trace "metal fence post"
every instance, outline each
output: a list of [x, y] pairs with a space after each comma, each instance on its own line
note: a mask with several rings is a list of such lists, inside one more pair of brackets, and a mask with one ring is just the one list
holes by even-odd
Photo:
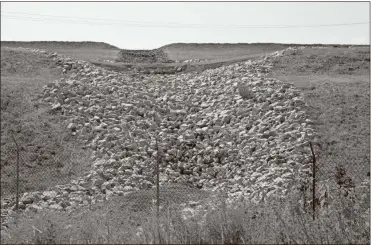
[[158, 144], [158, 140], [156, 136], [156, 148], [157, 152], [156, 161], [156, 198], [157, 199], [156, 204], [157, 208], [156, 217], [157, 229], [159, 245], [160, 243], [161, 245], [160, 227], [159, 217], [160, 207], [160, 199], [159, 174], [160, 156], [160, 150]]
[[10, 131], [12, 137], [17, 149], [17, 156], [16, 173], [16, 209], [18, 212], [19, 208], [19, 148], [16, 140], [12, 131]]
[[313, 212], [312, 216], [313, 220], [315, 220], [315, 216], [316, 202], [316, 183], [316, 158], [314, 152], [313, 147], [311, 142], [309, 142], [312, 154], [313, 163], [312, 168], [313, 175], [312, 190], [312, 204]]
[[160, 200], [159, 195], [160, 190], [159, 189], [159, 169], [160, 159], [160, 155], [158, 143], [158, 139], [156, 137], [156, 144], [157, 154], [156, 159], [157, 157], [156, 166], [156, 190], [157, 190], [156, 194], [157, 202], [156, 201], [157, 207], [157, 219], [159, 215], [159, 209], [160, 203], [159, 205]]

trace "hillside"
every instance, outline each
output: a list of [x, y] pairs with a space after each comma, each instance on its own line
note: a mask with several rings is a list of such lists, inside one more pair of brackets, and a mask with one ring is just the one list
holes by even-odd
[[167, 54], [170, 59], [182, 61], [191, 59], [212, 60], [220, 60], [225, 59], [236, 58], [240, 56], [252, 55], [266, 53], [284, 49], [286, 46], [278, 44], [208, 44], [178, 43], [176, 44], [172, 44], [166, 45], [160, 48]]
[[[268, 243], [339, 243], [345, 240], [351, 243], [369, 243], [369, 178], [366, 173], [369, 166], [369, 140], [369, 102], [369, 55], [366, 48], [345, 48], [321, 47], [291, 48], [266, 54], [260, 45], [255, 54], [245, 55], [243, 59], [255, 56], [253, 60], [240, 60], [241, 56], [233, 57], [226, 63], [226, 58], [215, 67], [205, 67], [213, 63], [205, 63], [202, 70], [177, 74], [135, 74], [121, 73], [99, 67], [85, 61], [72, 59], [38, 50], [24, 56], [22, 49], [4, 53], [4, 73], [8, 76], [10, 89], [19, 80], [16, 75], [23, 72], [25, 81], [19, 88], [27, 88], [27, 74], [47, 74], [56, 68], [55, 81], [47, 84], [48, 76], [37, 78], [32, 95], [38, 93], [37, 100], [19, 99], [25, 96], [8, 96], [10, 102], [4, 103], [4, 111], [11, 115], [30, 104], [34, 107], [43, 106], [48, 113], [29, 112], [34, 118], [29, 124], [41, 132], [34, 134], [22, 130], [15, 136], [22, 138], [23, 132], [52, 146], [51, 142], [59, 142], [57, 150], [65, 149], [59, 138], [76, 143], [67, 151], [78, 151], [71, 159], [80, 160], [69, 166], [81, 167], [71, 182], [58, 185], [54, 182], [42, 182], [48, 177], [48, 158], [42, 157], [37, 171], [45, 176], [39, 180], [40, 191], [28, 190], [22, 195], [19, 215], [14, 213], [14, 199], [1, 206], [4, 213], [2, 239], [13, 242], [54, 243], [189, 243], [211, 244]], [[315, 143], [315, 151], [319, 157], [319, 166], [329, 166], [323, 156], [347, 167], [347, 183], [355, 183], [354, 187], [344, 188], [334, 180], [335, 165], [317, 173], [319, 188], [315, 201], [320, 203], [312, 219], [311, 191], [305, 183], [312, 182], [312, 156], [308, 141]], [[154, 200], [155, 170], [158, 161], [161, 188], [159, 220], [156, 218]], [[8, 127], [24, 123], [26, 112], [13, 114], [14, 120], [8, 123]], [[49, 118], [56, 118], [56, 128], [48, 131]], [[71, 67], [64, 76], [60, 74], [60, 68]], [[8, 108], [18, 97], [18, 103], [11, 112]], [[225, 58], [235, 52], [225, 53], [226, 48], [219, 52]], [[7, 164], [14, 172], [14, 157]], [[348, 148], [359, 149], [358, 154], [352, 154]], [[42, 127], [51, 138], [43, 138]], [[8, 135], [5, 141], [10, 147], [11, 141]], [[45, 67], [46, 71], [39, 72], [37, 67]], [[80, 150], [89, 155], [85, 159]], [[14, 193], [9, 184], [6, 189]], [[210, 58], [212, 48], [207, 51]], [[159, 63], [152, 66], [169, 65]], [[41, 154], [49, 155], [45, 149]]]
[[275, 44], [189, 44], [172, 44], [166, 45], [158, 49], [150, 50], [121, 50], [117, 56], [115, 63], [109, 62], [101, 62], [93, 61], [94, 64], [111, 70], [124, 72], [133, 71], [148, 74], [172, 74], [186, 72], [198, 72], [208, 69], [212, 69], [231, 64], [257, 58], [271, 52], [283, 49], [285, 45]]
[[106, 43], [100, 42], [73, 42], [51, 41], [25, 42], [2, 41], [1, 44], [2, 47], [10, 47], [19, 48], [17, 47], [40, 49], [44, 49], [50, 52], [57, 52], [66, 56], [81, 60], [92, 61], [114, 61], [117, 57], [119, 49], [112, 45]]
[[12, 132], [20, 149], [21, 168], [20, 175], [22, 182], [20, 186], [20, 192], [44, 190], [53, 185], [69, 182], [73, 176], [79, 175], [83, 166], [78, 164], [84, 160], [84, 154], [79, 147], [73, 145], [73, 138], [66, 134], [63, 115], [53, 110], [46, 105], [38, 102], [38, 98], [41, 94], [42, 87], [62, 77], [63, 66], [42, 54], [33, 53], [27, 50], [21, 50], [17, 48], [1, 48], [1, 194], [2, 198], [15, 195], [15, 181], [16, 171], [15, 167], [17, 155], [15, 142], [13, 141]]
[[192, 59], [215, 60], [227, 59], [234, 58], [241, 56], [253, 55], [272, 52], [284, 49], [288, 47], [304, 46], [311, 47], [347, 47], [351, 45], [339, 45], [331, 44], [327, 45], [319, 44], [292, 44], [270, 43], [174, 43], [168, 45], [162, 46], [160, 49], [164, 50], [168, 55], [170, 59], [182, 61]]
[[172, 62], [163, 51], [163, 50], [159, 49], [151, 50], [133, 50], [121, 49], [116, 60], [117, 62], [132, 63], [170, 63]]
[[104, 42], [96, 42], [86, 41], [82, 42], [64, 41], [1, 41], [1, 46], [8, 47], [19, 47], [28, 48], [49, 49], [59, 48], [76, 49], [89, 49], [93, 48], [102, 49], [115, 50], [119, 49], [119, 48]]
[[[321, 155], [336, 155], [341, 158], [345, 166], [350, 164], [346, 162], [358, 161], [356, 159], [370, 158], [370, 111], [369, 107], [370, 95], [370, 47], [339, 48], [326, 48], [307, 48], [300, 50], [289, 52], [281, 58], [274, 61], [271, 76], [292, 84], [302, 90], [310, 109], [308, 112], [316, 122], [315, 127], [321, 138]], [[357, 167], [357, 173], [361, 175], [370, 170]]]
[[[303, 102], [297, 89], [277, 81], [263, 79], [269, 70], [269, 61], [259, 60], [234, 64], [212, 70], [206, 70], [201, 73], [186, 73], [179, 75], [144, 75], [140, 77], [133, 77], [99, 68], [82, 61], [72, 61], [74, 69], [70, 76], [43, 87], [42, 102], [49, 104], [50, 108], [60, 107], [63, 113], [65, 133], [70, 135], [85, 148], [91, 150], [91, 169], [75, 183], [52, 188], [58, 193], [58, 203], [68, 201], [69, 210], [81, 202], [72, 200], [77, 193], [83, 202], [87, 196], [81, 189], [87, 190], [99, 200], [104, 193], [114, 195], [132, 190], [151, 188], [153, 184], [153, 167], [154, 139], [158, 138], [162, 149], [166, 154], [161, 165], [162, 182], [169, 182], [207, 190], [217, 189], [224, 190], [231, 200], [246, 195], [256, 200], [260, 200], [269, 193], [284, 195], [287, 191], [281, 187], [291, 188], [293, 179], [308, 173], [308, 157], [300, 153], [305, 140], [300, 132], [313, 137], [311, 127], [303, 111]], [[39, 195], [30, 191], [31, 198], [36, 206]], [[71, 188], [79, 192], [65, 196], [63, 192]], [[272, 97], [270, 107], [265, 98], [268, 94]], [[296, 168], [281, 168], [294, 164]], [[64, 58], [55, 55], [54, 59], [59, 60]], [[304, 126], [292, 128], [291, 124]], [[251, 176], [252, 172], [257, 172], [255, 176]], [[280, 178], [283, 173], [286, 177]]]

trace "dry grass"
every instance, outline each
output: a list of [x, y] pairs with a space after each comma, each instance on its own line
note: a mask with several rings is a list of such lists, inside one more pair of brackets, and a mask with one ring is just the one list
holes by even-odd
[[259, 55], [272, 52], [286, 48], [287, 45], [279, 44], [208, 44], [187, 43], [183, 44], [173, 44], [165, 45], [162, 49], [168, 54], [169, 58], [173, 60], [177, 60], [181, 61], [193, 59], [210, 60], [219, 60], [232, 59], [244, 56]]
[[[190, 64], [185, 64], [173, 63], [165, 64], [161, 63], [147, 64], [134, 64], [138, 70], [147, 73], [158, 70], [163, 73], [175, 73], [179, 72], [174, 69], [175, 67], [182, 66], [181, 72], [186, 72], [201, 71], [207, 69], [211, 69], [247, 60], [256, 58], [262, 55], [285, 48], [285, 45], [276, 44], [225, 44], [227, 45], [219, 44], [214, 45], [202, 44], [186, 44], [176, 45], [167, 45], [162, 48], [170, 59], [182, 61], [192, 59], [203, 59], [211, 61]], [[5, 43], [4, 45], [28, 47], [45, 49], [51, 52], [57, 52], [77, 59], [89, 61], [99, 66], [116, 71], [125, 72], [130, 71], [133, 64], [114, 63], [104, 62], [106, 60], [114, 61], [118, 56], [119, 49], [110, 48], [100, 45], [89, 45], [81, 43], [72, 44], [55, 42], [31, 43], [17, 43], [13, 45]]]
[[[222, 198], [217, 202], [205, 193], [189, 192], [196, 195], [185, 195], [183, 189], [167, 193], [166, 197], [160, 200], [164, 204], [158, 221], [151, 202], [155, 195], [151, 191], [137, 192], [131, 195], [117, 198], [95, 205], [90, 209], [82, 208], [70, 213], [62, 213], [47, 211], [36, 213], [27, 213], [20, 215], [7, 234], [2, 234], [1, 243], [81, 243], [85, 244], [94, 243], [163, 243], [234, 244], [287, 244], [292, 243], [309, 244], [369, 244], [370, 193], [369, 184], [364, 193], [353, 198], [345, 197], [335, 188], [328, 195], [329, 208], [322, 208], [313, 222], [311, 212], [303, 209], [300, 203], [302, 196], [294, 191], [286, 200], [270, 200], [263, 205], [245, 202], [241, 202], [232, 209], [225, 206]], [[369, 155], [369, 56], [364, 48], [358, 49], [328, 49], [306, 49], [299, 53], [288, 55], [276, 61], [272, 76], [292, 83], [303, 90], [306, 100], [310, 107], [308, 112], [320, 137], [322, 155], [339, 154], [348, 155], [348, 161], [338, 163], [350, 165], [352, 159]], [[32, 99], [19, 99], [32, 97], [30, 91], [36, 91], [37, 87], [51, 80], [54, 75], [46, 75], [51, 69], [43, 66], [41, 61], [30, 59], [31, 64], [13, 65], [23, 59], [18, 59], [8, 65], [2, 66], [2, 83], [9, 87], [1, 88], [2, 96], [2, 138], [6, 128], [15, 123], [22, 125], [22, 135], [25, 135], [23, 129], [34, 130], [44, 136], [58, 134], [59, 121], [52, 115], [33, 109]], [[206, 212], [206, 217], [199, 215], [184, 221], [179, 211], [180, 204], [188, 200], [203, 200], [207, 203], [216, 205], [217, 209]], [[55, 123], [57, 128], [44, 132], [41, 128], [39, 120]], [[54, 183], [40, 181], [35, 174], [33, 181], [40, 184], [31, 188], [43, 188], [41, 184], [50, 185]], [[33, 62], [46, 70], [31, 68]], [[41, 166], [39, 171], [52, 168]], [[49, 143], [55, 139], [53, 135], [49, 141], [41, 140]], [[3, 101], [3, 95], [10, 99]], [[4, 120], [3, 113], [8, 113]], [[156, 229], [159, 222], [161, 229]], [[2, 164], [2, 181], [4, 168]], [[4, 76], [3, 69], [7, 69]], [[40, 74], [32, 76], [26, 74]]]
[[[204, 212], [200, 212], [185, 220], [180, 212], [179, 205], [163, 205], [158, 221], [153, 208], [145, 210], [133, 209], [135, 201], [138, 206], [141, 202], [140, 198], [135, 200], [123, 197], [109, 201], [109, 207], [100, 204], [89, 209], [80, 209], [71, 213], [46, 211], [39, 213], [24, 214], [14, 223], [10, 232], [2, 236], [2, 242], [8, 243], [69, 244], [83, 243], [88, 244], [102, 243], [107, 244], [369, 244], [369, 205], [370, 197], [369, 188], [363, 192], [363, 196], [354, 200], [344, 197], [338, 193], [332, 193], [334, 198], [330, 206], [319, 211], [314, 221], [310, 212], [302, 209], [299, 203], [300, 195], [294, 192], [285, 200], [271, 198], [264, 204], [241, 202], [236, 203], [233, 208], [229, 208], [222, 197], [212, 203], [215, 208]], [[123, 206], [131, 201], [130, 209]], [[111, 208], [115, 203], [115, 209]]]
[[353, 75], [369, 75], [370, 50], [369, 47], [341, 48], [331, 48], [307, 48], [287, 53], [283, 56], [273, 62], [275, 72], [284, 75], [326, 75], [330, 76]]
[[119, 51], [117, 47], [104, 43], [94, 42], [1, 42], [2, 46], [9, 47], [16, 47], [32, 48], [45, 49], [50, 52], [55, 52], [82, 60], [90, 61], [115, 60]]
[[52, 82], [62, 76], [61, 70], [42, 56], [27, 52], [21, 52], [10, 49], [1, 49], [1, 193], [2, 197], [15, 194], [16, 158], [16, 148], [10, 133], [12, 130], [21, 149], [20, 154], [20, 175], [21, 179], [20, 192], [29, 191], [44, 190], [51, 186], [69, 182], [71, 178], [81, 173], [86, 167], [86, 154], [77, 147], [72, 146], [74, 139], [69, 136], [65, 129], [65, 120], [62, 115], [53, 113], [49, 110], [49, 106], [41, 104], [37, 101], [37, 97], [45, 84]]
[[248, 86], [244, 85], [239, 85], [238, 88], [239, 93], [241, 97], [247, 100], [250, 99], [254, 98], [254, 94], [253, 93]]
[[96, 49], [85, 48], [83, 49], [73, 49], [55, 48], [47, 49], [53, 52], [57, 52], [64, 55], [75, 58], [76, 59], [88, 61], [90, 62], [95, 61], [101, 61], [106, 60], [115, 61], [117, 57], [119, 50]]
[[272, 76], [289, 83], [301, 89], [309, 106], [308, 111], [309, 118], [314, 122], [314, 128], [319, 136], [319, 145], [315, 152], [321, 156], [328, 157], [333, 159], [337, 159], [337, 163], [354, 168], [360, 176], [364, 177], [369, 169], [369, 160], [364, 162], [364, 166], [352, 166], [352, 164], [360, 159], [369, 159], [370, 155], [370, 75], [369, 48], [362, 47], [360, 48], [323, 48], [319, 49], [307, 48], [284, 56], [275, 61]]

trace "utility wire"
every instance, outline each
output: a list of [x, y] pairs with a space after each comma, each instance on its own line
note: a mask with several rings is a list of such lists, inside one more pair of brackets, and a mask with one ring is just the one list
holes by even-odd
[[[26, 15], [36, 16], [47, 17], [67, 19], [87, 20], [102, 21], [118, 22], [123, 23], [129, 23], [148, 24], [153, 24], [153, 22], [134, 21], [127, 21], [110, 19], [94, 18], [84, 18], [80, 17], [64, 16], [47, 15], [43, 14], [35, 14], [16, 12], [8, 12], [2, 11], [2, 13], [4, 13]], [[156, 23], [159, 24], [163, 24], [178, 25], [182, 25], [185, 23]], [[196, 23], [195, 25], [197, 25]]]
[[1, 17], [4, 17], [6, 19], [25, 20], [38, 21], [49, 23], [65, 23], [78, 24], [101, 25], [106, 25], [146, 27], [154, 27], [177, 28], [201, 28], [205, 27], [216, 28], [254, 28], [271, 29], [288, 28], [323, 27], [342, 26], [357, 25], [368, 24], [371, 22], [357, 22], [351, 23], [331, 24], [291, 26], [277, 25], [215, 25], [197, 24], [167, 23], [132, 21], [128, 21], [108, 19], [82, 18], [78, 17], [56, 16], [48, 15], [34, 14], [11, 12], [2, 12]]
[[[91, 21], [89, 20], [102, 21], [107, 21], [125, 23], [149, 24], [167, 25], [171, 25], [200, 26], [205, 26], [205, 24], [195, 24], [173, 23], [167, 23], [135, 21], [127, 21], [110, 19], [94, 18], [86, 18], [67, 16], [59, 16], [51, 15], [39, 14], [35, 14], [16, 12], [8, 12], [2, 11], [2, 13], [19, 14], [23, 15], [40, 16], [56, 18], [68, 19], [86, 20]], [[332, 24], [314, 25], [296, 26], [264, 25], [206, 25], [209, 26], [218, 26], [229, 27], [233, 26], [238, 27], [284, 27], [282, 28], [291, 27], [311, 27], [324, 26], [345, 25], [363, 24], [367, 24], [371, 22], [355, 22], [353, 23]]]

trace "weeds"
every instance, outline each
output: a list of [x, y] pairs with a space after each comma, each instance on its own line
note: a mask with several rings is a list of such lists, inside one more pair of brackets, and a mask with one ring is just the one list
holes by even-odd
[[[97, 209], [79, 211], [78, 215], [71, 216], [66, 213], [46, 211], [42, 214], [21, 218], [17, 225], [9, 233], [10, 237], [2, 236], [2, 242], [9, 243], [26, 243], [30, 237], [35, 237], [33, 242], [41, 244], [46, 243], [50, 244], [58, 242], [67, 243], [126, 243], [195, 244], [252, 244], [256, 243], [285, 244], [331, 244], [336, 243], [359, 244], [369, 243], [369, 204], [362, 207], [354, 206], [355, 202], [342, 195], [333, 194], [334, 198], [319, 214], [317, 218], [313, 221], [311, 211], [303, 210], [301, 194], [293, 192], [286, 200], [272, 198], [263, 203], [257, 204], [246, 201], [229, 207], [221, 202], [203, 212], [196, 212], [194, 217], [185, 220], [182, 216], [180, 207], [168, 205], [161, 211], [158, 222], [156, 218], [155, 206], [149, 213], [138, 213], [138, 226], [134, 226], [131, 220], [132, 213], [116, 213], [123, 211], [118, 210], [113, 214]], [[369, 195], [365, 191], [363, 199], [357, 199], [357, 202], [363, 203], [369, 199]], [[36, 231], [28, 228], [37, 227]], [[70, 229], [63, 229], [66, 225]], [[17, 234], [21, 234], [16, 240]]]
[[241, 83], [238, 87], [238, 91], [240, 95], [243, 99], [252, 99], [254, 98], [254, 94], [253, 93], [249, 88], [249, 87], [245, 85], [241, 85]]

